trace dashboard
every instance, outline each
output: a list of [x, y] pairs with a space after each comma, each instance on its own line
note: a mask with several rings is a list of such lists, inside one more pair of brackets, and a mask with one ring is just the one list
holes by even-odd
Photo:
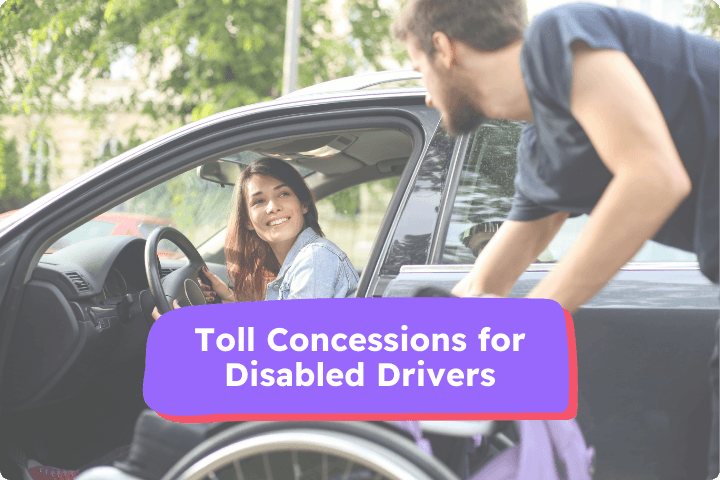
[[130, 291], [128, 284], [121, 272], [116, 267], [112, 267], [109, 273], [103, 288], [103, 293], [101, 297], [96, 300], [100, 302], [106, 301], [110, 298], [120, 297]]
[[[80, 242], [43, 256], [25, 287], [8, 355], [1, 399], [3, 406], [11, 411], [25, 410], [67, 399], [104, 370], [144, 356], [147, 337], [153, 321], [151, 313], [155, 305], [149, 290], [144, 261], [145, 239], [132, 236], [110, 236]], [[187, 264], [185, 259], [163, 259], [159, 269], [163, 274]], [[224, 265], [208, 264], [208, 268], [226, 278]]]

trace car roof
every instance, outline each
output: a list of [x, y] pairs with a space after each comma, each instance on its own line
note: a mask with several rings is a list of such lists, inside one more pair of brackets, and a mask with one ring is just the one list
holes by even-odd
[[[402, 70], [396, 70], [375, 72], [336, 79], [318, 84], [295, 91], [280, 97], [280, 99], [286, 99], [319, 94], [326, 94], [332, 92], [345, 92], [363, 90], [371, 88], [384, 88], [385, 85], [423, 79], [420, 73], [410, 69], [404, 69]], [[422, 87], [400, 87], [401, 90], [408, 89], [425, 89]]]

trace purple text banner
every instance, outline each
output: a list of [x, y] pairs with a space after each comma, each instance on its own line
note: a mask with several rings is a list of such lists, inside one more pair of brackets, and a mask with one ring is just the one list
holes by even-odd
[[145, 403], [164, 417], [185, 422], [264, 419], [404, 420], [517, 419], [573, 419], [577, 410], [577, 373], [574, 331], [571, 316], [554, 301], [538, 299], [443, 298], [360, 298], [356, 299], [323, 299], [241, 303], [182, 308], [163, 315], [153, 326], [148, 337], [144, 389]]

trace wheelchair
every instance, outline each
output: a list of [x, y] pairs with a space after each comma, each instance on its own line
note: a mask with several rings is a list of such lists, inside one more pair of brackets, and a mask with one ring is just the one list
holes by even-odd
[[[129, 458], [110, 467], [96, 467], [80, 473], [76, 480], [461, 480], [469, 478], [488, 461], [515, 442], [508, 437], [515, 435], [512, 422], [353, 422], [331, 421], [291, 421], [200, 424], [177, 424], [163, 419], [152, 412], [145, 412], [138, 422]], [[413, 423], [418, 431], [412, 432], [397, 424]], [[477, 447], [474, 437], [483, 434], [483, 441]]]

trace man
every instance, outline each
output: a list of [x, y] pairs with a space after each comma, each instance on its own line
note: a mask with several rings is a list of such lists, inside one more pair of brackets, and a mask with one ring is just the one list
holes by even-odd
[[[594, 296], [649, 239], [697, 253], [701, 270], [712, 282], [718, 283], [718, 119], [720, 60], [720, 43], [652, 20], [637, 13], [585, 3], [558, 7], [539, 15], [527, 29], [523, 0], [410, 0], [393, 27], [395, 36], [406, 43], [413, 67], [422, 73], [428, 92], [425, 103], [443, 113], [443, 121], [450, 133], [466, 133], [475, 129], [485, 116], [531, 122], [523, 129], [517, 155], [516, 193], [509, 216], [478, 257], [473, 269], [452, 291], [457, 296], [507, 295], [517, 279], [547, 246], [568, 217], [590, 212], [588, 224], [566, 256], [527, 297], [554, 299], [571, 313]], [[713, 420], [708, 479], [718, 476], [718, 363], [716, 346], [711, 365], [713, 388]]]

